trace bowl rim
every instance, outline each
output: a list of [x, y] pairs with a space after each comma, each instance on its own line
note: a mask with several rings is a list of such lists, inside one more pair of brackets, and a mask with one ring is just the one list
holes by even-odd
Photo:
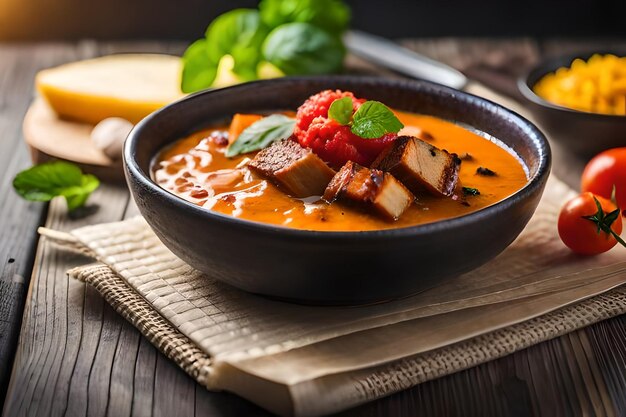
[[[219, 221], [231, 226], [286, 238], [306, 238], [332, 240], [351, 240], [357, 237], [363, 240], [377, 241], [381, 239], [390, 239], [425, 236], [487, 219], [510, 207], [519, 201], [524, 200], [544, 185], [549, 175], [552, 157], [549, 144], [544, 134], [531, 122], [516, 112], [487, 99], [449, 87], [423, 80], [394, 79], [375, 76], [343, 75], [313, 76], [283, 77], [273, 79], [253, 81], [222, 88], [203, 90], [189, 95], [157, 110], [143, 119], [134, 127], [124, 143], [123, 158], [127, 182], [137, 181], [152, 194], [162, 197], [178, 208], [190, 211], [196, 215], [215, 221]], [[406, 87], [410, 85], [430, 88], [451, 94], [457, 99], [482, 102], [483, 106], [490, 107], [495, 114], [515, 120], [516, 124], [524, 126], [526, 135], [531, 136], [539, 158], [539, 164], [534, 175], [529, 178], [524, 186], [509, 196], [493, 204], [470, 213], [429, 223], [399, 228], [358, 231], [322, 231], [294, 228], [238, 218], [198, 206], [161, 187], [153, 181], [150, 175], [142, 170], [134, 157], [137, 142], [146, 126], [157, 121], [161, 114], [185, 101], [201, 100], [205, 96], [212, 94], [228, 94], [235, 93], [240, 89], [247, 89], [259, 84], [316, 81], [334, 81], [354, 81], [368, 83], [379, 83], [381, 87], [387, 86]]]
[[[626, 57], [626, 50], [597, 50], [591, 51], [587, 50], [574, 53], [559, 55], [553, 55], [541, 60], [517, 78], [517, 85], [518, 89], [524, 98], [539, 106], [574, 115], [602, 120], [622, 121], [626, 121], [626, 115], [620, 115], [590, 112], [574, 109], [551, 102], [539, 96], [533, 91], [533, 87], [538, 81], [538, 80], [564, 66], [556, 63], [569, 60], [570, 64], [576, 59], [582, 59], [587, 60], [594, 55], [614, 55], [620, 57]], [[534, 78], [535, 81], [531, 83]]]

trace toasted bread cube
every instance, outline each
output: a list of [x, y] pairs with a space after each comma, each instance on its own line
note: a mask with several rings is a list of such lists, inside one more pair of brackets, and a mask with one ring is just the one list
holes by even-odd
[[337, 200], [351, 202], [364, 207], [373, 207], [378, 213], [387, 218], [397, 220], [413, 201], [414, 197], [406, 187], [390, 174], [378, 170], [365, 168], [349, 160], [334, 177], [324, 192], [324, 198], [330, 202]]
[[287, 139], [275, 143], [258, 153], [248, 164], [250, 168], [274, 181], [291, 195], [297, 197], [321, 196], [336, 172], [329, 167], [316, 155], [309, 149], [303, 147], [293, 140]]
[[456, 154], [451, 154], [417, 138], [408, 136], [401, 136], [391, 145], [381, 153], [371, 166], [390, 173], [414, 193], [418, 194], [425, 190], [437, 196], [451, 196], [458, 182], [458, 175], [461, 161]]

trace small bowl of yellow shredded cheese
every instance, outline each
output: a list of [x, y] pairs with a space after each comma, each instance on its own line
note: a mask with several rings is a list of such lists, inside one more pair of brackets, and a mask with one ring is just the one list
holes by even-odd
[[553, 72], [544, 75], [533, 87], [533, 91], [539, 96], [549, 102], [569, 108], [581, 111], [596, 113], [626, 116], [626, 57], [621, 57], [611, 54], [595, 54], [586, 61], [580, 58], [575, 58], [569, 67], [562, 67]]
[[546, 132], [549, 138], [560, 143], [578, 154], [591, 155], [611, 147], [626, 146], [626, 54], [606, 53], [591, 53], [548, 59], [540, 64], [519, 80], [518, 85], [521, 93], [529, 102], [529, 106], [540, 125]]

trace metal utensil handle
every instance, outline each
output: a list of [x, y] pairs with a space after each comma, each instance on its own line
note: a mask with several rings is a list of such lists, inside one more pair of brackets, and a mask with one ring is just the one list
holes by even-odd
[[424, 56], [403, 47], [387, 39], [359, 31], [351, 30], [344, 35], [344, 42], [350, 52], [369, 61], [409, 76], [434, 82], [457, 89], [461, 89], [467, 84], [468, 80], [462, 73], [447, 65]]

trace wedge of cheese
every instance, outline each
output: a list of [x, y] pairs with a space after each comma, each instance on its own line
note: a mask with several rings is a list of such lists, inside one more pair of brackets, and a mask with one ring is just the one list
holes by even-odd
[[120, 117], [135, 123], [159, 108], [184, 96], [180, 89], [181, 59], [175, 56], [151, 54], [118, 54], [71, 63], [40, 71], [36, 78], [36, 87], [57, 114], [66, 119], [95, 124], [108, 117]]

